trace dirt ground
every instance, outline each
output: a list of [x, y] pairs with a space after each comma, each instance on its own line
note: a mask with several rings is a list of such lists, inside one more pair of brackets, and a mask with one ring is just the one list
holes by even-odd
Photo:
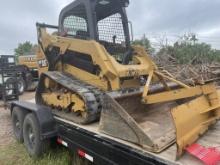
[[13, 141], [12, 134], [13, 136], [11, 122], [10, 114], [8, 110], [4, 110], [3, 108], [0, 108], [0, 128], [1, 126], [0, 133], [0, 147], [9, 145], [9, 144], [13, 142]]
[[[8, 109], [4, 109], [4, 107], [2, 107], [3, 103], [1, 101], [0, 106], [0, 147], [6, 146], [12, 143], [13, 141], [14, 143], [13, 134], [11, 120], [10, 111]], [[34, 97], [34, 92], [30, 92], [26, 93], [20, 97], [20, 100], [26, 100], [33, 99]]]
[[[5, 110], [2, 106], [3, 104], [0, 100], [0, 165], [53, 165], [64, 165], [69, 164], [69, 157], [68, 152], [65, 148], [60, 146], [60, 147], [51, 148], [42, 158], [35, 160], [37, 159], [32, 159], [28, 154], [23, 144], [19, 144], [14, 138], [11, 121], [11, 117], [10, 112], [9, 110]], [[33, 100], [34, 98], [35, 93], [33, 92], [27, 92], [23, 95], [19, 97], [21, 101]]]

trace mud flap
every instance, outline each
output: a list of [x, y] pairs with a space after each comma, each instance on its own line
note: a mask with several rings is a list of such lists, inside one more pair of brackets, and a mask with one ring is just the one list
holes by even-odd
[[216, 91], [212, 91], [214, 92], [208, 95], [203, 95], [187, 103], [174, 108], [171, 111], [174, 121], [176, 129], [177, 143], [177, 159], [181, 156], [186, 148], [193, 143], [202, 135], [208, 130], [209, 126], [210, 126], [215, 123], [220, 116], [220, 107], [219, 96], [218, 96], [220, 93]]
[[106, 94], [103, 99], [103, 108], [99, 128], [101, 132], [121, 139], [130, 142], [137, 144], [141, 146], [145, 149], [152, 152], [160, 152], [175, 142], [176, 137], [175, 133], [175, 129], [170, 111], [170, 109], [176, 106], [176, 103], [166, 103], [155, 105], [145, 105], [141, 103], [141, 96], [131, 96], [115, 100], [111, 96]]

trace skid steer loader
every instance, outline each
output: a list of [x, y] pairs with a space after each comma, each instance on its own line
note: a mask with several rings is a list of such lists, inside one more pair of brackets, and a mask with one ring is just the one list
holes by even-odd
[[38, 82], [39, 75], [38, 74], [38, 67], [36, 55], [22, 55], [18, 57], [17, 69], [21, 71], [22, 75], [22, 79], [24, 84], [24, 90], [28, 91], [32, 91], [36, 89]]
[[[59, 25], [55, 26], [37, 23], [38, 39], [39, 44], [38, 57], [39, 71], [41, 74], [39, 83], [36, 94], [36, 103], [46, 105], [52, 107], [54, 114], [61, 117], [79, 124], [88, 124], [100, 120], [100, 131], [104, 133], [139, 145], [149, 151], [156, 152], [160, 152], [177, 141], [178, 149], [178, 156], [181, 156], [185, 148], [196, 140], [213, 124], [220, 118], [220, 107], [219, 94], [214, 84], [207, 84], [203, 86], [188, 86], [181, 82], [174, 79], [168, 75], [159, 72], [157, 67], [146, 52], [143, 47], [131, 45], [128, 20], [125, 9], [129, 4], [129, 0], [76, 0], [61, 11], [59, 19]], [[48, 33], [47, 28], [54, 29], [54, 33]]]

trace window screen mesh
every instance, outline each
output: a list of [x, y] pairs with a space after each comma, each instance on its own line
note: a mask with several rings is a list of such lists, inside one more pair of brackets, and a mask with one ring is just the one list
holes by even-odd
[[121, 15], [117, 13], [104, 19], [99, 21], [98, 24], [99, 40], [102, 41], [108, 41], [106, 42], [114, 43], [114, 41], [118, 44], [123, 44], [125, 43], [125, 39], [123, 26], [122, 22]]
[[70, 35], [74, 37], [79, 38], [86, 39], [89, 35], [87, 21], [86, 11], [84, 6], [80, 5], [82, 6], [79, 6], [75, 9], [73, 9], [73, 12], [70, 12], [69, 16], [67, 16], [64, 20], [63, 27], [64, 25], [64, 31], [66, 31], [68, 35]]
[[125, 40], [124, 29], [121, 16], [118, 12], [117, 14], [112, 15], [98, 22], [98, 30], [99, 40], [105, 47], [110, 54], [114, 56], [119, 60], [120, 60], [123, 55], [126, 51]]

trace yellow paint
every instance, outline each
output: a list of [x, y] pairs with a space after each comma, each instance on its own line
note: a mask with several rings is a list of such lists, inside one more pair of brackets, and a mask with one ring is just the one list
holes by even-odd
[[24, 56], [19, 56], [18, 59], [18, 64], [20, 65], [24, 65], [31, 69], [37, 69], [38, 67], [37, 63], [37, 59], [36, 55], [28, 55]]
[[43, 96], [43, 99], [46, 103], [48, 105], [52, 106], [52, 105], [56, 107], [56, 108], [61, 107], [63, 109], [65, 109], [72, 104], [74, 105], [71, 107], [71, 111], [74, 112], [81, 112], [85, 111], [85, 105], [83, 101], [78, 95], [70, 93], [56, 92], [52, 92], [54, 93], [43, 93], [42, 98]]
[[[216, 91], [212, 93], [207, 95], [203, 95], [187, 103], [174, 108], [171, 112], [173, 117], [176, 128], [176, 132], [178, 149], [177, 157], [180, 157], [183, 153], [186, 147], [191, 144], [195, 142], [199, 137], [201, 135], [205, 133], [208, 129], [210, 125], [216, 123], [217, 119], [219, 119], [220, 115], [219, 111], [220, 107], [219, 96], [218, 96]], [[215, 102], [215, 101], [212, 103], [209, 101], [213, 99], [218, 101], [219, 102]], [[209, 98], [212, 97], [212, 99]]]
[[[211, 84], [201, 86], [191, 87], [173, 78], [173, 76], [165, 71], [166, 74], [159, 72], [157, 67], [146, 52], [143, 47], [137, 46], [133, 47], [134, 51], [133, 59], [131, 64], [123, 65], [117, 62], [116, 59], [107, 52], [103, 45], [93, 40], [83, 40], [58, 36], [55, 34], [52, 35], [48, 34], [45, 28], [40, 28], [41, 36], [42, 48], [39, 48], [38, 55], [38, 60], [46, 60], [46, 59], [43, 49], [48, 49], [52, 47], [56, 47], [60, 48], [60, 54], [61, 56], [67, 52], [67, 50], [89, 55], [91, 57], [93, 64], [99, 66], [100, 70], [100, 73], [92, 74], [70, 65], [59, 62], [55, 67], [55, 71], [66, 72], [85, 82], [97, 87], [104, 91], [115, 91], [127, 88], [141, 87], [140, 82], [140, 76], [146, 77], [147, 81], [143, 93], [142, 98], [144, 104], [153, 104], [171, 101], [181, 100], [187, 98], [195, 98], [190, 101], [171, 110], [176, 128], [178, 151], [178, 157], [182, 154], [186, 146], [191, 144], [198, 139], [199, 135], [204, 133], [208, 129], [209, 125], [213, 124], [216, 120], [220, 118], [220, 107], [219, 105], [220, 91], [217, 92], [215, 85]], [[78, 96], [68, 92], [56, 91], [43, 94], [43, 98], [47, 104], [65, 108], [68, 107], [71, 103], [75, 103], [72, 110], [75, 112], [79, 110], [84, 111], [86, 108], [82, 99]], [[162, 84], [164, 88], [164, 91], [157, 93], [149, 93], [152, 83], [157, 84]], [[178, 88], [179, 89], [173, 90], [169, 87], [168, 82], [177, 84]], [[47, 71], [49, 67], [40, 67], [39, 69], [41, 73]], [[47, 89], [55, 85], [45, 82]]]

